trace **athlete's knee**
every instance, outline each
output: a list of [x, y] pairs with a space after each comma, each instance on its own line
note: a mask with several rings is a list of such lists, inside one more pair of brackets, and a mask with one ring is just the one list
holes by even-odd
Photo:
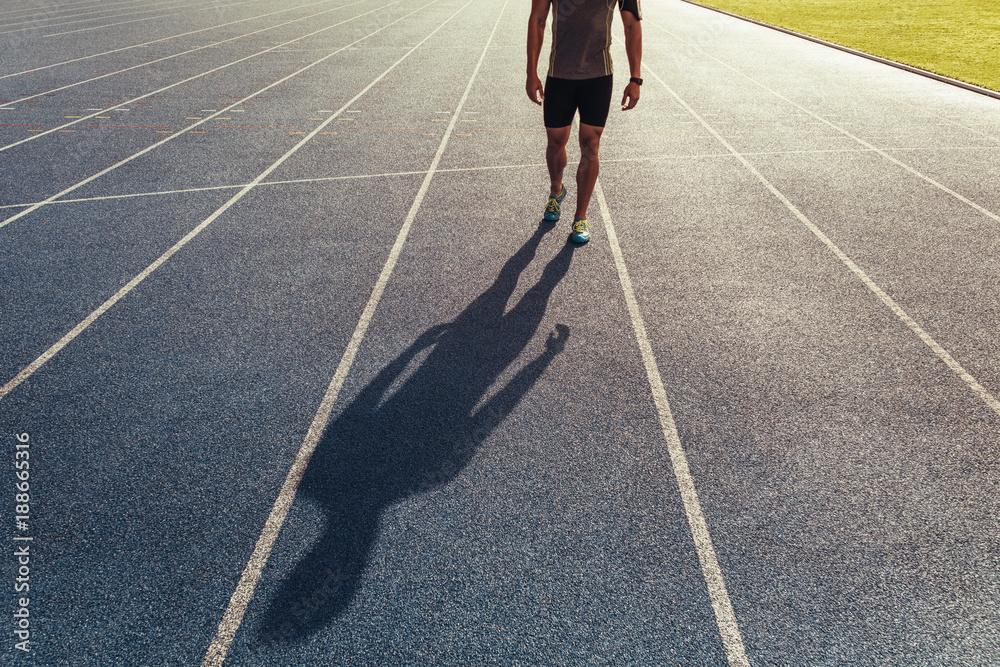
[[594, 134], [586, 136], [581, 132], [580, 141], [581, 156], [585, 159], [590, 160], [595, 160], [599, 158], [600, 134]]
[[547, 128], [547, 144], [550, 149], [562, 149], [567, 145], [570, 135], [569, 128], [559, 128], [557, 129]]
[[581, 123], [579, 133], [579, 139], [581, 148], [596, 150], [599, 146], [600, 141], [604, 128], [599, 126], [586, 125]]

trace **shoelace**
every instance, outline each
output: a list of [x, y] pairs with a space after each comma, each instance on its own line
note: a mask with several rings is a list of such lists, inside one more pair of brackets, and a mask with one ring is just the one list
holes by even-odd
[[574, 232], [582, 232], [587, 231], [589, 227], [589, 223], [585, 220], [575, 220], [572, 228]]
[[546, 212], [554, 213], [558, 213], [560, 210], [560, 202], [554, 197], [550, 197], [546, 207]]

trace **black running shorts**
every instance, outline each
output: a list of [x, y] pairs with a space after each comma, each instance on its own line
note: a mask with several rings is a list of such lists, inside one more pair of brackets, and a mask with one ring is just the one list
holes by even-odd
[[580, 112], [580, 123], [604, 128], [609, 113], [613, 87], [612, 75], [578, 80], [547, 77], [544, 89], [543, 112], [545, 128], [561, 128], [571, 125], [578, 108]]

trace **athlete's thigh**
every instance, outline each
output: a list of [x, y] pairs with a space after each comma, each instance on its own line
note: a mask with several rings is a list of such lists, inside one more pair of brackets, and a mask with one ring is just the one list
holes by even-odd
[[581, 82], [577, 89], [576, 96], [576, 104], [579, 108], [581, 124], [585, 124], [604, 128], [609, 114], [613, 90], [613, 75], [608, 75]]
[[547, 128], [563, 128], [571, 125], [577, 109], [577, 104], [575, 92], [576, 82], [571, 80], [547, 77], [544, 89], [543, 111], [544, 123]]

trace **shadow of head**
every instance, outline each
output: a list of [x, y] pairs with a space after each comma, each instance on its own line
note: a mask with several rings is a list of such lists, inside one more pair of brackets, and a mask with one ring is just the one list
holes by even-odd
[[[374, 545], [382, 511], [414, 494], [424, 492], [450, 482], [468, 463], [481, 444], [510, 413], [542, 375], [556, 355], [562, 352], [571, 332], [560, 323], [548, 335], [544, 350], [520, 369], [504, 387], [484, 401], [487, 392], [500, 376], [524, 351], [538, 331], [552, 292], [569, 270], [574, 247], [567, 243], [545, 266], [540, 279], [508, 310], [508, 305], [520, 277], [533, 260], [543, 236], [552, 226], [541, 226], [503, 266], [495, 281], [452, 321], [429, 329], [378, 374], [327, 428], [311, 460], [297, 495], [315, 504], [325, 520], [322, 534], [282, 583], [260, 626], [260, 639], [268, 644], [301, 640], [345, 612], [356, 595]], [[414, 360], [426, 353], [421, 364]]]

